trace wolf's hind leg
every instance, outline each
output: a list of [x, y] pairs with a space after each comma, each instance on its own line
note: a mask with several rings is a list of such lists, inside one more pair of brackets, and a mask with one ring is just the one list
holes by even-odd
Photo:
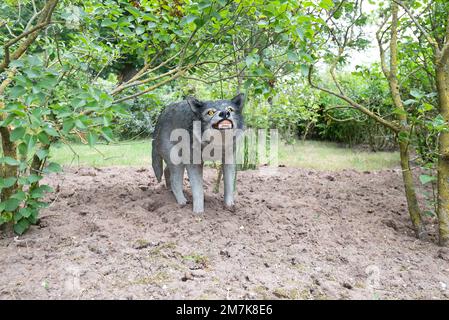
[[169, 168], [167, 165], [164, 170], [164, 175], [166, 187], [169, 191], [171, 189], [170, 172]]
[[169, 169], [170, 173], [170, 183], [171, 189], [176, 199], [177, 203], [181, 205], [186, 205], [187, 201], [183, 193], [183, 183], [184, 169], [184, 165], [171, 165]]

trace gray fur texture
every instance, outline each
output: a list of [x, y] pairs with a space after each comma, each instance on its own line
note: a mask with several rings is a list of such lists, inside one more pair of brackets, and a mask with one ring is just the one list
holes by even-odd
[[[202, 138], [204, 132], [209, 131], [215, 134], [219, 131], [222, 136], [244, 129], [244, 123], [242, 113], [244, 102], [244, 95], [240, 94], [230, 100], [206, 101], [200, 101], [195, 98], [190, 97], [183, 101], [167, 106], [159, 116], [153, 136], [152, 147], [152, 166], [159, 183], [165, 176], [166, 186], [172, 190], [178, 204], [185, 205], [187, 201], [183, 192], [183, 182], [184, 170], [187, 170], [193, 197], [193, 212], [198, 213], [204, 212], [203, 169], [203, 163], [206, 158], [202, 156], [199, 162], [193, 161], [193, 147], [196, 138], [202, 151], [216, 139], [206, 142]], [[235, 137], [231, 140], [223, 138], [220, 143], [224, 155], [225, 149], [230, 150], [234, 155], [230, 160], [222, 158], [223, 166], [224, 192], [224, 202], [227, 207], [232, 207], [234, 203], [235, 155]], [[189, 134], [189, 142], [190, 156], [188, 160], [180, 163], [174, 163], [171, 150], [177, 145], [178, 141], [171, 141], [170, 136], [175, 129], [185, 129]], [[193, 122], [198, 120], [201, 124], [201, 136], [195, 135], [197, 131], [193, 130]], [[162, 163], [166, 163], [165, 170]]]

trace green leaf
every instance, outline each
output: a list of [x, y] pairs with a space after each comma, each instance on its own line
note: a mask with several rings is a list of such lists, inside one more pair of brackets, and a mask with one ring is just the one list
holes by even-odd
[[26, 177], [23, 176], [19, 177], [18, 182], [21, 185], [29, 185], [36, 182], [40, 181], [43, 177], [35, 174], [32, 174]]
[[43, 197], [44, 195], [44, 191], [39, 189], [38, 187], [37, 189], [35, 189], [29, 193], [30, 197], [33, 199], [38, 199]]
[[397, 114], [398, 115], [407, 115], [407, 112], [404, 110], [400, 108], [394, 108], [393, 113]]
[[41, 80], [37, 83], [37, 87], [38, 86], [44, 89], [50, 90], [54, 88], [58, 81], [59, 80], [55, 77], [51, 76], [52, 77], [47, 77]]
[[85, 130], [87, 128], [85, 124], [79, 119], [76, 119], [75, 123], [76, 127], [82, 130]]
[[424, 95], [424, 94], [418, 90], [417, 89], [413, 89], [410, 91], [410, 95], [411, 95], [415, 98], [420, 99], [425, 96]]
[[47, 149], [40, 149], [36, 151], [36, 156], [41, 160], [45, 159], [48, 155], [49, 154], [49, 150]]
[[26, 157], [28, 149], [27, 143], [23, 142], [19, 144], [17, 148], [19, 152], [19, 154]]
[[16, 99], [22, 96], [26, 93], [26, 89], [24, 87], [18, 86], [14, 86], [16, 87], [11, 88], [11, 90], [9, 90], [9, 97], [12, 99]]
[[289, 61], [294, 62], [298, 61], [298, 55], [293, 51], [288, 51], [287, 53], [287, 57]]
[[70, 132], [75, 126], [75, 121], [72, 119], [65, 119], [63, 122], [63, 132], [66, 134]]
[[30, 55], [32, 56], [28, 56], [28, 61], [31, 66], [40, 66], [42, 64], [42, 60], [38, 57], [40, 56], [34, 55]]
[[15, 213], [13, 219], [14, 217], [13, 221], [14, 219], [14, 223], [16, 223], [22, 219], [23, 217], [21, 212], [20, 211], [23, 209], [20, 209], [19, 212], [18, 212]]
[[20, 68], [24, 67], [24, 61], [22, 60], [13, 60], [10, 64], [9, 66], [15, 68]]
[[20, 200], [12, 198], [9, 199], [5, 201], [4, 202], [5, 206], [4, 210], [7, 211], [11, 212], [17, 209], [19, 206], [21, 202]]
[[[2, 212], [0, 215], [0, 226], [3, 223], [9, 222], [13, 220], [13, 213], [11, 212]], [[0, 213], [3, 209], [1, 208], [2, 204], [0, 202]]]
[[47, 127], [43, 130], [49, 135], [55, 137], [59, 137], [59, 133], [52, 127]]
[[250, 67], [258, 63], [260, 59], [259, 55], [255, 54], [251, 55], [248, 55], [245, 60], [246, 65], [249, 67]]
[[29, 153], [33, 152], [34, 149], [37, 141], [37, 137], [34, 135], [32, 135], [26, 134], [23, 140], [27, 143], [27, 153]]
[[434, 109], [434, 106], [431, 104], [427, 103], [423, 103], [422, 108], [425, 111], [430, 111]]
[[212, 2], [208, 0], [204, 1], [201, 1], [198, 6], [199, 9], [202, 10], [207, 8], [211, 6], [212, 4]]
[[108, 27], [116, 24], [116, 22], [113, 22], [111, 19], [107, 18], [103, 20], [102, 19], [101, 26], [104, 27]]
[[43, 131], [41, 131], [37, 136], [38, 140], [42, 143], [46, 145], [50, 144], [50, 141], [47, 134]]
[[0, 226], [2, 223], [9, 222], [13, 219], [12, 212], [2, 212], [4, 208], [2, 208], [2, 203], [0, 203], [0, 213], [1, 211], [0, 218]]
[[37, 219], [39, 212], [37, 209], [30, 209], [31, 213], [29, 217], [28, 218], [28, 219], [31, 224], [35, 224], [37, 223]]
[[145, 28], [141, 26], [138, 26], [135, 31], [136, 31], [136, 34], [139, 35], [143, 34], [145, 32]]
[[198, 17], [192, 14], [191, 14], [187, 15], [187, 16], [183, 18], [182, 23], [185, 24], [189, 24], [197, 19]]
[[107, 127], [104, 127], [101, 129], [103, 137], [105, 137], [105, 139], [111, 142], [113, 142], [113, 132], [111, 128]]
[[26, 219], [24, 218], [19, 221], [14, 225], [14, 229], [15, 233], [19, 234], [20, 235], [24, 233], [29, 227], [30, 226], [30, 222]]
[[403, 102], [403, 104], [407, 106], [408, 105], [409, 105], [413, 104], [417, 102], [417, 100], [413, 99], [409, 99]]
[[11, 198], [16, 199], [22, 201], [26, 199], [26, 193], [23, 191], [18, 191], [18, 192], [11, 196]]
[[29, 183], [34, 183], [39, 181], [44, 178], [43, 177], [35, 174], [32, 174], [28, 176], [27, 179]]
[[333, 7], [333, 1], [331, 0], [321, 0], [319, 4], [320, 7], [327, 10]]
[[57, 163], [53, 162], [50, 162], [46, 168], [45, 167], [44, 172], [51, 172], [55, 173], [60, 172], [62, 171], [62, 167]]
[[433, 211], [427, 210], [422, 213], [425, 215], [431, 217], [436, 216], [436, 215]]
[[111, 124], [111, 119], [110, 121], [109, 117], [105, 116], [103, 116], [103, 124], [105, 127], [109, 127]]
[[420, 175], [419, 178], [420, 181], [423, 185], [437, 180], [438, 179], [434, 176], [427, 175], [423, 174], [424, 175]]
[[24, 136], [26, 129], [23, 127], [17, 127], [11, 132], [11, 136], [10, 137], [11, 141], [16, 141], [20, 139]]
[[16, 183], [17, 179], [14, 177], [11, 177], [3, 179], [3, 177], [0, 181], [0, 189], [4, 188], [8, 188], [12, 186]]
[[97, 134], [93, 132], [89, 132], [87, 137], [88, 143], [91, 147], [95, 145], [98, 139], [98, 135]]
[[17, 160], [10, 157], [1, 157], [0, 159], [0, 163], [2, 164], [6, 164], [12, 166], [16, 166], [20, 164], [21, 163]]

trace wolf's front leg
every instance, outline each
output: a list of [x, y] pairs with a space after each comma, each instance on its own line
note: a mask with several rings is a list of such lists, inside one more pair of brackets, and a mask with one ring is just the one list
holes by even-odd
[[235, 164], [223, 164], [224, 189], [224, 197], [225, 205], [228, 207], [232, 207], [234, 204], [234, 191], [235, 169]]
[[186, 205], [187, 201], [183, 193], [183, 183], [184, 169], [184, 165], [170, 165], [169, 170], [170, 187], [176, 199], [177, 203], [181, 205]]
[[191, 187], [193, 200], [193, 211], [196, 213], [200, 213], [204, 212], [204, 201], [203, 178], [203, 166], [199, 164], [193, 164], [191, 165], [187, 165], [187, 171]]

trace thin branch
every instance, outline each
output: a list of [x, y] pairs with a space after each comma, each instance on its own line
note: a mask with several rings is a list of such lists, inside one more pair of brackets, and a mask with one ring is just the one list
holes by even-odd
[[44, 28], [50, 24], [55, 22], [47, 21], [46, 22], [39, 24], [35, 26], [29, 30], [24, 32], [15, 38], [5, 43], [4, 47], [5, 49], [10, 47], [19, 41], [23, 38], [29, 35], [34, 32]]
[[[55, 8], [58, 3], [58, 0], [50, 0], [46, 2], [46, 3], [39, 16], [39, 18], [36, 26], [29, 30], [24, 32], [16, 38], [11, 40], [4, 45], [5, 55], [3, 62], [0, 65], [0, 72], [2, 72], [8, 67], [10, 62], [13, 60], [19, 59], [27, 50], [31, 44], [35, 41], [39, 34], [39, 30], [51, 23], [51, 17]], [[15, 53], [10, 54], [9, 49], [14, 43], [24, 38], [26, 38], [14, 52]]]
[[350, 98], [346, 96], [323, 87], [317, 85], [313, 82], [312, 78], [314, 66], [310, 64], [308, 75], [308, 81], [311, 87], [319, 90], [339, 98], [344, 101], [348, 103], [352, 107], [360, 111], [376, 121], [387, 127], [396, 133], [401, 132], [402, 128], [396, 124], [385, 119], [374, 113], [365, 107], [359, 104]]
[[181, 77], [186, 71], [192, 67], [191, 64], [183, 69], [179, 70], [178, 73], [175, 74], [171, 77], [152, 86], [151, 86], [144, 90], [128, 96], [118, 99], [113, 101], [113, 103], [118, 103], [135, 98], [141, 95], [145, 94], [154, 90], [168, 83], [177, 78]]
[[426, 38], [428, 42], [434, 46], [438, 53], [439, 49], [440, 50], [439, 46], [437, 42], [417, 20], [414, 15], [410, 10], [402, 1], [398, 0], [392, 0], [396, 3], [403, 8], [415, 25], [421, 32]]
[[386, 15], [384, 19], [376, 33], [376, 38], [378, 43], [380, 58], [381, 68], [383, 72], [385, 77], [388, 78], [390, 77], [390, 71], [387, 66], [385, 52], [385, 50], [383, 46], [383, 38], [385, 34], [386, 30], [387, 30], [392, 26], [390, 26], [383, 31], [382, 30], [387, 22], [391, 15]]
[[16, 37], [17, 35], [13, 33], [11, 29], [8, 25], [7, 23], [5, 26], [7, 28], [8, 32], [12, 37]]
[[150, 69], [149, 70], [150, 66], [149, 64], [145, 66], [134, 76], [129, 80], [123, 83], [117, 87], [112, 91], [113, 96], [114, 95], [122, 91], [127, 88], [132, 87], [139, 84], [137, 80], [149, 73], [153, 72], [163, 67], [169, 63], [171, 61], [181, 54], [181, 50], [179, 52], [172, 56], [155, 67]]
[[162, 78], [176, 73], [180, 70], [178, 67], [167, 72], [156, 76], [151, 78], [149, 78], [139, 81], [132, 82], [120, 87], [120, 90], [115, 90], [110, 94], [114, 95], [128, 88], [144, 84], [149, 82], [158, 80]]
[[42, 11], [42, 10], [38, 12], [36, 10], [34, 14], [27, 23], [27, 24], [24, 29], [25, 31], [29, 29], [34, 21], [39, 15]]

